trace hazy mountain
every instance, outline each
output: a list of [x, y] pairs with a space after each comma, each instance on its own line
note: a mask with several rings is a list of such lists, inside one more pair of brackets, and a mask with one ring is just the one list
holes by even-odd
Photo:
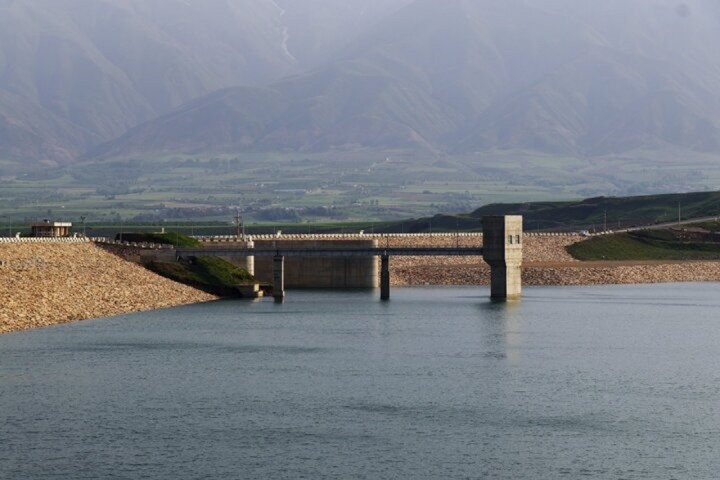
[[306, 0], [302, 1], [236, 0], [0, 0], [0, 158], [62, 162], [70, 161], [86, 148], [100, 141], [114, 138], [133, 126], [167, 112], [192, 99], [219, 89], [240, 85], [261, 85], [287, 75], [304, 71], [311, 65], [322, 62], [380, 17], [404, 4], [406, 0], [362, 1]]
[[558, 153], [574, 156], [590, 156], [644, 149], [675, 148], [717, 152], [720, 148], [720, 55], [715, 47], [720, 43], [720, 8], [711, 0], [679, 1], [509, 0], [416, 0], [343, 47], [325, 67], [260, 88], [228, 89], [191, 102], [172, 113], [142, 125], [95, 151], [111, 156], [162, 151], [191, 152], [290, 149], [322, 150], [337, 147], [414, 147], [451, 152], [514, 150]]
[[336, 148], [414, 148], [435, 152], [458, 153], [501, 150], [591, 156], [669, 148], [713, 152], [720, 151], [720, 4], [712, 0], [599, 1], [589, 0], [141, 0], [0, 0], [0, 159], [69, 163], [85, 150], [109, 156], [171, 152], [209, 152], [255, 150], [326, 150]]
[[192, 102], [177, 111], [130, 130], [126, 135], [95, 150], [94, 154], [129, 155], [150, 152], [210, 152], [252, 150], [298, 149], [325, 150], [334, 146], [349, 145], [402, 146], [406, 147], [429, 146], [426, 138], [435, 138], [452, 127], [453, 111], [414, 85], [375, 69], [352, 62], [344, 62], [311, 75], [291, 79], [268, 88], [233, 88], [217, 92]]
[[286, 44], [289, 52], [304, 69], [321, 66], [326, 63], [331, 57], [385, 17], [413, 1], [410, 0], [274, 0], [283, 12], [282, 17], [283, 31], [287, 36]]
[[71, 162], [83, 151], [81, 146], [99, 140], [99, 138], [50, 112], [44, 110], [33, 103], [21, 97], [0, 90], [0, 156], [11, 158], [24, 158], [40, 161], [47, 160], [51, 165], [56, 162]]

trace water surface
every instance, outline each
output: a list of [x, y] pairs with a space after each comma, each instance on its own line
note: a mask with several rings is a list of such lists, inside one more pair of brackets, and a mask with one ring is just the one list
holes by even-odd
[[707, 479], [720, 477], [720, 284], [670, 285], [527, 289], [521, 303], [491, 303], [486, 288], [395, 289], [390, 303], [379, 303], [376, 292], [289, 292], [286, 303], [225, 301], [0, 336], [0, 478], [75, 478], [254, 478], [549, 479], [586, 477], [628, 479]]

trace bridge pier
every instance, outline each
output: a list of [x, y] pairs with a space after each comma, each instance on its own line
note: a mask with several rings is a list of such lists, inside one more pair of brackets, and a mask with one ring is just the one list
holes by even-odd
[[483, 258], [491, 266], [491, 297], [497, 299], [510, 299], [519, 298], [522, 292], [521, 269], [523, 254], [522, 244], [523, 240], [523, 216], [490, 216], [483, 218]]
[[381, 277], [380, 281], [381, 293], [381, 300], [390, 300], [390, 282], [389, 259], [389, 255], [385, 254], [381, 256]]
[[273, 256], [273, 296], [276, 301], [282, 301], [285, 296], [285, 283], [284, 260], [284, 256], [280, 255]]

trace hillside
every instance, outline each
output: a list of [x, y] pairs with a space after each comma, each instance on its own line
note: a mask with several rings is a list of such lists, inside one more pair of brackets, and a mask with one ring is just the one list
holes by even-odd
[[677, 221], [679, 212], [683, 220], [692, 218], [713, 217], [720, 215], [720, 190], [711, 192], [700, 192], [626, 197], [598, 197], [575, 201], [508, 203], [489, 204], [466, 214], [439, 214], [431, 217], [405, 220], [401, 222], [387, 222], [375, 225], [374, 230], [378, 232], [411, 232], [415, 233], [432, 232], [481, 231], [481, 220], [483, 216], [502, 215], [523, 215], [525, 231], [544, 230], [555, 231], [601, 230], [607, 225], [608, 229], [626, 228], [634, 226]]
[[654, 195], [630, 197], [598, 197], [575, 202], [540, 202], [517, 204], [495, 204], [482, 207], [469, 214], [476, 219], [486, 215], [520, 214], [524, 216], [526, 229], [541, 228], [557, 229], [590, 228], [602, 229], [605, 225], [606, 219], [608, 228], [624, 227], [674, 221], [678, 219], [678, 206], [682, 218], [694, 218], [715, 216], [720, 214], [720, 191], [677, 194]]
[[540, 4], [518, 0], [503, 2], [459, 0], [452, 2], [416, 0], [350, 43], [325, 67], [260, 88], [235, 88], [200, 98], [165, 116], [142, 125], [93, 152], [102, 157], [126, 156], [164, 152], [225, 152], [289, 150], [326, 151], [338, 148], [414, 148], [426, 152], [462, 153], [509, 151], [554, 154], [582, 158], [671, 149], [699, 152], [720, 152], [720, 82], [716, 82], [720, 64], [712, 46], [720, 42], [718, 7], [710, 0], [695, 0], [680, 8], [675, 1], [642, 2], [554, 0]]
[[[83, 152], [84, 146], [99, 140], [98, 136], [75, 125], [60, 116], [47, 111], [25, 98], [0, 90], [0, 159], [29, 159], [49, 166], [71, 162]], [[28, 165], [23, 162], [18, 163], [12, 162], [7, 169], [20, 170]]]
[[718, 222], [713, 222], [710, 230], [695, 226], [691, 228], [671, 228], [660, 230], [634, 232], [599, 236], [568, 246], [567, 250], [576, 259], [585, 261], [668, 260], [720, 260], [720, 236], [713, 230], [717, 230]]

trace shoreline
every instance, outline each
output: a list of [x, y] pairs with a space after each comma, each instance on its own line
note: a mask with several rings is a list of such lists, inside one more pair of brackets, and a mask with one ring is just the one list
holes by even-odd
[[186, 303], [180, 303], [135, 310], [120, 311], [112, 314], [82, 318], [71, 318], [66, 320], [34, 326], [23, 327], [12, 330], [4, 330], [0, 329], [0, 336], [15, 334], [30, 331], [38, 330], [60, 326], [80, 323], [90, 321], [110, 319], [116, 317], [164, 310], [187, 306], [204, 304], [220, 300], [220, 298], [213, 298], [215, 299], [203, 300]]
[[[69, 243], [0, 243], [0, 335], [61, 324], [150, 311], [213, 301], [218, 297], [164, 278], [89, 242]], [[573, 259], [564, 248], [585, 238], [577, 236], [541, 237], [526, 236], [525, 241], [525, 259], [522, 276], [524, 286], [572, 286], [720, 282], [720, 260], [597, 261], [583, 262]], [[490, 269], [481, 257], [450, 258], [438, 257], [398, 257], [391, 260], [391, 287], [454, 286], [489, 286]], [[435, 236], [409, 238], [397, 237], [387, 239], [392, 246], [420, 245], [425, 246], [450, 246], [459, 242], [469, 247], [481, 243], [481, 237], [471, 236], [458, 238], [453, 235]]]
[[[692, 261], [626, 262], [595, 262], [549, 263], [545, 265], [531, 264], [524, 264], [522, 271], [523, 286], [573, 286], [677, 283], [720, 282], [720, 261]], [[408, 265], [391, 273], [391, 283], [393, 287], [434, 285], [460, 286], [465, 285], [489, 285], [490, 269], [483, 264], [470, 265], [441, 266], [433, 265]]]

